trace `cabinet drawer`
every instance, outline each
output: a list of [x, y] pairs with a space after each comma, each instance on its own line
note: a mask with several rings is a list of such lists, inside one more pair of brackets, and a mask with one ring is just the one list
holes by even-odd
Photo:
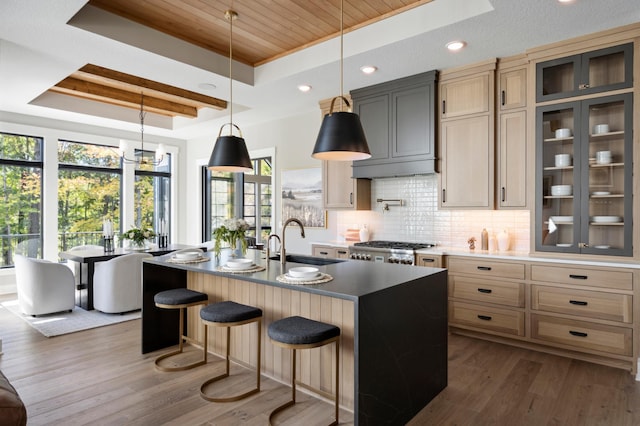
[[516, 307], [524, 307], [525, 295], [524, 283], [518, 283], [495, 281], [472, 278], [458, 275], [449, 275], [448, 281], [449, 285], [449, 295], [455, 298], [492, 303]]
[[628, 323], [633, 323], [633, 297], [629, 295], [583, 290], [576, 290], [565, 288], [532, 285], [532, 308], [536, 310], [569, 314]]
[[506, 263], [480, 259], [462, 259], [451, 257], [448, 262], [448, 268], [451, 274], [458, 273], [472, 274], [482, 276], [489, 276], [499, 278], [524, 279], [525, 275], [525, 265], [520, 263]]
[[453, 325], [461, 325], [472, 326], [498, 332], [520, 336], [524, 336], [524, 312], [490, 307], [491, 308], [454, 301], [449, 302], [449, 322]]
[[312, 254], [316, 257], [333, 258], [337, 257], [336, 250], [337, 249], [333, 247], [319, 246], [313, 246], [312, 249]]
[[531, 280], [556, 283], [613, 288], [625, 290], [633, 290], [633, 276], [631, 272], [624, 271], [589, 269], [578, 266], [551, 266], [533, 265], [531, 271]]
[[417, 266], [421, 266], [434, 267], [438, 268], [442, 267], [442, 256], [438, 255], [429, 255], [419, 254], [416, 256], [417, 260]]
[[568, 345], [583, 349], [593, 350], [628, 356], [632, 355], [632, 328], [610, 326], [575, 320], [566, 319], [533, 314], [531, 318], [531, 338]]

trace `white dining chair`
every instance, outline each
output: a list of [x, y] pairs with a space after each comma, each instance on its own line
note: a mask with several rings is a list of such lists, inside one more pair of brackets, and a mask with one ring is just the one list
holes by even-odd
[[95, 263], [93, 282], [93, 303], [95, 309], [105, 313], [122, 313], [142, 309], [142, 260], [153, 256], [147, 253], [132, 253], [116, 257], [107, 261]]
[[15, 254], [14, 259], [18, 299], [20, 308], [24, 314], [34, 316], [65, 311], [71, 311], [75, 305], [75, 291], [74, 276], [65, 265], [47, 260], [31, 258]]

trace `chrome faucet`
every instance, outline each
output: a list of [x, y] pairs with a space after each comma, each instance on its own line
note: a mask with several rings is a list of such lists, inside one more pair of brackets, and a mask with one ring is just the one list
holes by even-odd
[[301, 232], [301, 237], [305, 239], [305, 232], [304, 227], [302, 223], [299, 219], [293, 218], [289, 218], [284, 224], [282, 228], [282, 235], [280, 255], [281, 269], [281, 273], [285, 273], [286, 254], [285, 243], [286, 227], [292, 222], [296, 222], [300, 226]]
[[266, 247], [266, 253], [267, 265], [268, 265], [271, 254], [270, 255], [270, 251], [271, 243], [270, 242], [272, 238], [273, 238], [277, 239], [279, 244], [282, 246], [280, 237], [276, 234], [270, 234], [268, 237]]

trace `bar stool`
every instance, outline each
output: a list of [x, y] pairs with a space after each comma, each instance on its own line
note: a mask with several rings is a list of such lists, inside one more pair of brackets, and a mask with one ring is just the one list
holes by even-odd
[[158, 363], [163, 360], [174, 356], [183, 353], [183, 341], [201, 343], [187, 336], [183, 335], [185, 309], [194, 306], [207, 304], [208, 300], [208, 295], [204, 293], [184, 288], [179, 288], [160, 292], [154, 295], [154, 299], [155, 305], [160, 308], [169, 309], [179, 309], [179, 347], [177, 351], [172, 352], [162, 355], [155, 359], [156, 368], [166, 372], [187, 370], [207, 363], [207, 334], [204, 335], [203, 350], [203, 356], [202, 360], [175, 367], [168, 367], [162, 366]]
[[[209, 401], [218, 402], [230, 402], [242, 399], [259, 392], [260, 390], [260, 383], [261, 339], [262, 310], [258, 308], [241, 304], [231, 301], [224, 301], [208, 305], [200, 310], [200, 316], [205, 326], [205, 335], [207, 334], [208, 326], [222, 327], [226, 327], [226, 353], [225, 360], [226, 368], [225, 372], [206, 381], [201, 385], [200, 392], [201, 397]], [[228, 377], [230, 364], [229, 356], [230, 352], [230, 341], [231, 327], [248, 324], [253, 322], [257, 323], [257, 346], [256, 387], [244, 393], [238, 395], [227, 397], [214, 397], [209, 395], [205, 392], [205, 388], [212, 383]]]
[[292, 349], [292, 396], [291, 400], [283, 404], [272, 411], [269, 416], [269, 424], [272, 425], [272, 418], [276, 413], [280, 412], [296, 403], [296, 350], [301, 349], [308, 349], [323, 346], [335, 342], [336, 357], [335, 392], [335, 421], [328, 426], [337, 425], [339, 421], [338, 417], [339, 411], [339, 348], [340, 328], [336, 326], [298, 316], [292, 316], [271, 323], [268, 328], [268, 335], [273, 343], [284, 348]]

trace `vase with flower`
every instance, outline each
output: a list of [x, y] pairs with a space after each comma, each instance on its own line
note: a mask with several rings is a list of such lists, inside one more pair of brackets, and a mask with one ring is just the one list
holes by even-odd
[[132, 228], [121, 235], [123, 239], [129, 240], [129, 249], [139, 251], [148, 249], [148, 241], [156, 236], [155, 232], [151, 228], [143, 227], [138, 228]]
[[231, 257], [244, 256], [246, 253], [247, 247], [246, 232], [249, 228], [249, 224], [243, 219], [234, 219], [226, 219], [222, 225], [213, 231], [213, 235], [215, 240], [214, 251], [217, 257], [219, 256], [222, 247], [222, 243], [226, 243], [231, 249]]

